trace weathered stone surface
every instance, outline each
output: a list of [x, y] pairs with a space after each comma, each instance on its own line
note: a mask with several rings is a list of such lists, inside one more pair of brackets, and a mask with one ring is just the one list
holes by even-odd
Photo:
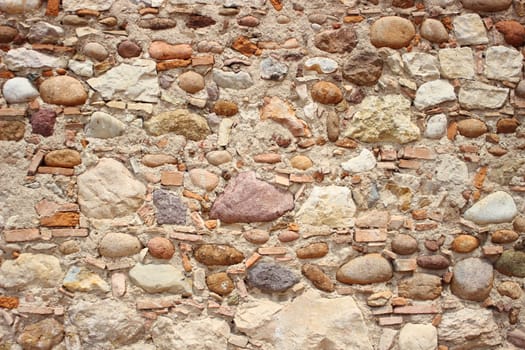
[[313, 70], [320, 74], [323, 73], [327, 74], [335, 72], [339, 66], [336, 60], [324, 57], [314, 57], [310, 58], [304, 62], [304, 68], [308, 70]]
[[459, 45], [475, 45], [486, 44], [488, 43], [488, 39], [485, 27], [481, 18], [478, 14], [468, 13], [458, 16], [456, 16], [453, 21], [454, 31], [457, 41]]
[[525, 41], [525, 27], [518, 22], [513, 20], [508, 20], [506, 21], [501, 21], [496, 24], [496, 29], [504, 35], [505, 42], [513, 46], [518, 47], [522, 45]]
[[99, 11], [105, 11], [110, 9], [113, 4], [114, 0], [90, 0], [86, 1], [82, 0], [63, 0], [63, 8], [65, 11], [69, 11], [73, 12], [77, 10], [84, 9]]
[[482, 12], [494, 12], [501, 11], [505, 10], [509, 8], [513, 0], [461, 0], [462, 5], [466, 9]]
[[211, 191], [216, 188], [219, 182], [219, 177], [216, 175], [206, 170], [202, 169], [193, 169], [189, 171], [189, 176], [191, 181], [194, 185], [207, 191]]
[[478, 258], [467, 258], [456, 263], [454, 267], [454, 273], [451, 285], [451, 291], [457, 296], [463, 299], [475, 301], [483, 301], [488, 297], [492, 288], [494, 276], [492, 265], [486, 261]]
[[63, 281], [63, 287], [67, 290], [71, 292], [89, 292], [94, 293], [99, 292], [106, 293], [110, 291], [108, 283], [97, 274], [87, 269], [76, 266], [72, 266], [68, 271]]
[[195, 141], [204, 139], [210, 132], [210, 130], [206, 119], [185, 109], [177, 109], [173, 111], [164, 112], [153, 117], [144, 124], [145, 129], [151, 134], [157, 136], [169, 133], [174, 133], [185, 136], [187, 139]]
[[465, 219], [470, 220], [478, 224], [488, 224], [510, 222], [518, 213], [516, 206], [512, 197], [508, 193], [501, 191], [492, 193], [475, 203], [472, 207], [467, 210], [464, 215]]
[[244, 257], [243, 253], [231, 246], [225, 245], [204, 244], [197, 248], [194, 252], [194, 256], [196, 260], [205, 265], [210, 266], [220, 265], [224, 266], [231, 265], [239, 263], [243, 261]]
[[23, 138], [25, 131], [25, 125], [23, 122], [17, 121], [0, 120], [0, 141], [18, 141]]
[[250, 87], [254, 84], [253, 80], [251, 76], [248, 72], [241, 71], [236, 73], [236, 72], [225, 71], [218, 69], [213, 69], [213, 80], [219, 87], [237, 90], [241, 90], [246, 89]]
[[370, 40], [373, 45], [377, 47], [389, 47], [395, 49], [399, 49], [408, 46], [415, 34], [415, 29], [413, 23], [404, 18], [395, 16], [387, 16], [379, 19], [373, 23], [370, 29]]
[[456, 96], [454, 91], [454, 87], [446, 80], [435, 80], [424, 83], [420, 86], [416, 92], [415, 100], [414, 101], [414, 105], [417, 109], [422, 110], [426, 108], [435, 106], [442, 103], [456, 100]]
[[518, 233], [512, 230], [507, 230], [504, 229], [495, 231], [491, 234], [491, 241], [494, 243], [498, 243], [502, 244], [509, 243], [516, 241], [519, 237]]
[[232, 155], [227, 151], [223, 151], [217, 150], [219, 151], [212, 151], [206, 154], [206, 158], [210, 164], [217, 166], [226, 163], [230, 162], [232, 159]]
[[44, 161], [47, 166], [60, 167], [68, 168], [72, 168], [80, 164], [81, 164], [81, 157], [79, 152], [75, 150], [71, 149], [63, 149], [61, 150], [55, 150], [48, 153], [44, 156]]
[[191, 281], [184, 276], [183, 270], [177, 268], [172, 265], [166, 264], [145, 264], [137, 263], [129, 272], [129, 276], [132, 282], [149, 293], [161, 293], [165, 292], [186, 295], [190, 295], [192, 290], [191, 287]]
[[448, 268], [450, 264], [450, 261], [445, 257], [441, 255], [428, 255], [424, 256], [419, 256], [416, 261], [417, 261], [417, 265], [423, 268], [436, 270]]
[[312, 136], [307, 125], [303, 120], [298, 118], [292, 105], [288, 101], [284, 101], [276, 96], [264, 97], [264, 104], [260, 111], [260, 118], [263, 120], [270, 119], [280, 124], [288, 129], [292, 134], [292, 135], [297, 137], [302, 136]]
[[299, 282], [299, 277], [292, 271], [280, 265], [269, 263], [259, 263], [248, 271], [248, 283], [252, 286], [257, 288], [265, 292], [283, 292]]
[[525, 348], [525, 331], [524, 327], [519, 327], [507, 333], [507, 338], [510, 343], [520, 348]]
[[438, 60], [435, 56], [426, 53], [414, 52], [410, 52], [402, 55], [403, 62], [407, 70], [411, 77], [415, 79], [419, 79], [423, 81], [430, 81], [434, 80], [439, 79], [440, 75]]
[[343, 97], [342, 92], [338, 86], [330, 82], [324, 81], [320, 81], [313, 85], [311, 92], [312, 98], [315, 101], [324, 104], [336, 104], [342, 101]]
[[389, 281], [393, 275], [392, 267], [388, 261], [380, 255], [375, 253], [357, 257], [356, 257], [340, 267], [336, 275], [337, 281], [348, 284], [368, 284]]
[[520, 277], [521, 278], [525, 277], [525, 252], [521, 251], [513, 250], [505, 250], [496, 262], [494, 266], [497, 271], [505, 275], [512, 276]]
[[460, 48], [447, 48], [439, 50], [438, 55], [442, 76], [449, 79], [461, 78], [468, 79], [473, 79], [475, 74], [474, 65], [474, 58], [472, 49], [468, 47], [464, 47]]
[[288, 66], [284, 63], [277, 60], [271, 57], [262, 60], [260, 66], [261, 75], [260, 75], [262, 79], [278, 81], [282, 81], [286, 76], [288, 72]]
[[216, 22], [214, 19], [208, 16], [193, 14], [192, 15], [191, 14], [186, 22], [186, 26], [193, 29], [202, 28], [210, 26], [215, 24]]
[[332, 282], [330, 278], [321, 268], [316, 265], [310, 264], [303, 264], [301, 271], [304, 276], [313, 283], [314, 286], [319, 289], [328, 292], [333, 292], [335, 289], [334, 283]]
[[377, 162], [375, 157], [373, 153], [367, 149], [362, 149], [361, 153], [356, 157], [352, 158], [345, 162], [341, 163], [342, 168], [347, 171], [354, 173], [364, 172], [372, 169], [376, 167]]
[[162, 237], [154, 237], [148, 241], [147, 247], [150, 255], [156, 258], [169, 260], [173, 256], [175, 252], [175, 248], [173, 244], [169, 239]]
[[485, 69], [484, 71], [487, 78], [496, 80], [517, 82], [520, 81], [523, 64], [523, 57], [520, 51], [516, 49], [503, 46], [490, 46], [485, 53]]
[[462, 120], [457, 123], [457, 128], [459, 133], [464, 136], [470, 138], [475, 138], [480, 136], [484, 134], [489, 130], [485, 123], [477, 119], [471, 118], [469, 119]]
[[324, 187], [314, 187], [310, 195], [296, 214], [297, 221], [301, 223], [313, 225], [326, 225], [332, 227], [345, 227], [351, 224], [356, 211], [356, 207], [351, 195], [350, 189], [342, 186], [328, 186]]
[[64, 31], [62, 27], [53, 25], [49, 23], [43, 21], [39, 21], [31, 26], [27, 38], [30, 43], [56, 44], [64, 37]]
[[175, 27], [177, 23], [175, 19], [169, 18], [154, 17], [152, 18], [143, 19], [139, 21], [138, 22], [138, 26], [142, 28], [145, 28], [153, 30], [161, 30], [173, 28]]
[[206, 277], [206, 283], [209, 289], [209, 290], [222, 296], [228, 295], [234, 290], [234, 286], [233, 282], [226, 272], [220, 272], [218, 273], [212, 274]]
[[186, 220], [187, 206], [181, 199], [178, 195], [170, 191], [162, 189], [160, 189], [153, 192], [153, 203], [157, 210], [156, 218], [159, 225], [166, 224], [186, 224]]
[[6, 81], [3, 86], [2, 91], [4, 97], [6, 101], [10, 104], [30, 102], [34, 99], [39, 96], [39, 92], [31, 83], [28, 79], [20, 77], [16, 77]]
[[92, 137], [104, 139], [116, 137], [122, 135], [126, 129], [126, 124], [122, 122], [116, 118], [106, 113], [97, 111], [92, 114], [90, 119], [86, 126], [86, 134], [88, 137]]
[[[303, 349], [308, 350], [321, 349], [328, 344], [335, 349], [372, 350], [373, 348], [368, 337], [368, 332], [360, 310], [351, 296], [329, 299], [321, 297], [315, 290], [309, 290], [296, 298], [291, 304], [284, 307], [274, 302], [262, 300], [253, 300], [240, 306], [234, 319], [236, 328], [253, 339], [270, 343], [274, 345], [276, 349], [288, 350]], [[352, 336], [348, 336], [348, 329], [352, 329]], [[346, 310], [341, 314], [340, 310]], [[300, 318], [301, 322], [297, 322]]]
[[100, 94], [104, 100], [119, 99], [130, 100], [140, 102], [157, 102], [160, 91], [157, 76], [155, 61], [136, 59], [132, 64], [122, 63], [99, 76], [86, 81], [89, 86]]
[[376, 84], [381, 76], [383, 69], [383, 61], [376, 51], [368, 50], [361, 50], [359, 51], [353, 51], [345, 60], [342, 71], [343, 77], [356, 85], [370, 86]]
[[520, 284], [516, 282], [512, 281], [505, 281], [501, 283], [497, 286], [497, 290], [499, 294], [503, 296], [507, 296], [515, 300], [520, 298], [522, 294], [522, 290]]
[[232, 116], [238, 113], [238, 107], [236, 103], [232, 101], [220, 100], [218, 100], [214, 105], [214, 107], [213, 111], [218, 115], [223, 116], [228, 116], [226, 117]]
[[19, 336], [17, 342], [25, 349], [51, 350], [52, 348], [60, 343], [64, 337], [64, 329], [63, 325], [53, 318], [48, 318], [41, 321], [27, 325]]
[[2, 25], [4, 26], [0, 26], [0, 43], [8, 43], [13, 41], [19, 33], [17, 29], [11, 26], [6, 26]]
[[503, 106], [507, 99], [509, 89], [494, 86], [476, 81], [471, 81], [463, 83], [458, 95], [460, 105], [464, 108], [469, 109], [495, 109]]
[[337, 30], [329, 30], [323, 31], [315, 35], [314, 40], [314, 45], [319, 49], [326, 52], [333, 53], [348, 53], [352, 51], [357, 44], [357, 36], [355, 32], [352, 28], [348, 27], [344, 27]]
[[411, 102], [401, 95], [386, 95], [382, 96], [367, 96], [357, 107], [357, 111], [354, 115], [349, 127], [343, 132], [343, 136], [355, 138], [363, 142], [393, 142], [406, 143], [417, 140], [420, 135], [420, 130], [410, 119], [411, 114], [410, 109]]
[[96, 166], [79, 175], [77, 179], [78, 189], [78, 200], [82, 213], [90, 218], [101, 219], [107, 219], [125, 216], [131, 214], [141, 206], [144, 200], [146, 189], [144, 185], [139, 181], [135, 179], [122, 163], [110, 158], [102, 158]]
[[448, 33], [445, 27], [441, 21], [435, 19], [427, 18], [422, 24], [420, 28], [420, 33], [423, 38], [435, 43], [440, 43], [448, 41], [449, 37]]
[[115, 232], [112, 232], [105, 235], [102, 239], [99, 244], [99, 252], [102, 256], [114, 258], [127, 256], [136, 254], [141, 250], [142, 246], [140, 242], [137, 237], [128, 234]]
[[201, 75], [197, 73], [192, 71], [188, 71], [179, 75], [178, 80], [178, 84], [181, 89], [189, 93], [193, 94], [204, 89], [205, 85], [204, 79]]
[[324, 256], [328, 254], [329, 250], [328, 244], [323, 242], [318, 242], [320, 243], [313, 243], [304, 247], [299, 248], [296, 250], [296, 254], [298, 258], [303, 259], [310, 259], [319, 258]]
[[438, 340], [437, 336], [438, 334], [437, 329], [433, 325], [429, 324], [418, 324], [408, 323], [404, 325], [399, 334], [399, 350], [433, 350], [437, 348]]
[[40, 93], [41, 97], [46, 103], [70, 106], [82, 105], [86, 101], [88, 96], [86, 91], [80, 82], [75, 78], [68, 76], [56, 76], [46, 79], [40, 86]]
[[441, 277], [423, 273], [416, 273], [414, 276], [400, 281], [398, 287], [398, 292], [399, 296], [416, 300], [432, 300], [440, 297], [442, 292]]
[[445, 133], [447, 129], [447, 118], [445, 114], [439, 114], [432, 116], [428, 119], [424, 135], [425, 137], [433, 139], [438, 139], [442, 137]]
[[13, 260], [5, 260], [0, 267], [0, 287], [5, 288], [16, 288], [16, 289], [33, 287], [37, 286], [47, 288], [57, 287], [61, 283], [63, 275], [59, 260], [55, 257], [50, 255], [40, 254], [23, 253]]
[[398, 254], [405, 255], [409, 255], [415, 253], [418, 249], [417, 240], [413, 237], [407, 234], [397, 234], [393, 239], [391, 243], [391, 247], [394, 252]]
[[4, 56], [3, 61], [6, 64], [8, 69], [14, 71], [18, 71], [29, 68], [41, 68], [45, 67], [58, 68], [65, 68], [67, 65], [67, 60], [62, 57], [57, 57], [41, 53], [35, 50], [31, 50], [23, 47], [9, 50]]
[[476, 237], [469, 235], [462, 234], [462, 235], [457, 236], [453, 241], [451, 247], [452, 250], [458, 253], [467, 253], [471, 252], [476, 249], [479, 245], [479, 241]]
[[16, 14], [20, 13], [27, 12], [38, 9], [41, 5], [41, 0], [28, 0], [24, 1], [16, 0], [5, 0], [0, 2], [0, 10], [5, 12], [9, 14]]
[[293, 196], [290, 192], [279, 189], [263, 181], [257, 179], [254, 172], [245, 172], [240, 174], [229, 182], [223, 193], [216, 199], [211, 209], [210, 218], [217, 218], [226, 223], [243, 222], [262, 222], [271, 221], [281, 216], [286, 212], [292, 210], [294, 206]]

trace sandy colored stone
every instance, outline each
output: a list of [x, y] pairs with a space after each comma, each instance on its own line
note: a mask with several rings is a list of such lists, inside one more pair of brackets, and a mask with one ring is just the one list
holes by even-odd
[[236, 103], [232, 101], [222, 100], [217, 100], [214, 105], [213, 112], [221, 116], [228, 116], [226, 117], [232, 116], [238, 113], [238, 107]]
[[449, 37], [448, 33], [445, 27], [441, 21], [431, 18], [427, 18], [422, 24], [420, 30], [421, 35], [423, 38], [435, 43], [440, 43], [448, 41]]
[[287, 230], [286, 230], [279, 233], [278, 238], [281, 242], [286, 243], [294, 241], [300, 238], [300, 234], [298, 232]]
[[418, 249], [418, 245], [417, 240], [413, 237], [407, 234], [397, 234], [393, 239], [391, 243], [391, 247], [394, 252], [398, 254], [405, 255], [409, 255], [415, 253]]
[[189, 176], [191, 181], [194, 185], [207, 191], [211, 191], [216, 188], [219, 182], [219, 177], [216, 175], [204, 169], [193, 169], [189, 171]]
[[102, 239], [99, 244], [99, 251], [102, 256], [114, 258], [127, 256], [136, 254], [141, 250], [142, 246], [139, 240], [134, 236], [128, 234], [115, 232], [112, 232], [105, 235]]
[[328, 30], [322, 31], [315, 35], [314, 40], [314, 45], [319, 49], [326, 52], [333, 53], [349, 53], [356, 47], [357, 43], [357, 36], [355, 31], [351, 28], [346, 26], [342, 28], [337, 30]]
[[63, 149], [61, 150], [55, 150], [48, 153], [44, 156], [44, 161], [47, 166], [60, 167], [68, 168], [72, 168], [80, 164], [81, 164], [81, 157], [79, 152], [75, 150], [71, 149]]
[[187, 139], [196, 141], [204, 139], [210, 132], [210, 130], [206, 119], [185, 109], [175, 109], [177, 110], [160, 113], [149, 120], [144, 125], [145, 129], [151, 134], [157, 136], [169, 133], [174, 133], [185, 136]]
[[487, 261], [477, 258], [468, 258], [455, 263], [453, 274], [454, 273], [450, 287], [452, 292], [457, 296], [463, 299], [475, 301], [484, 301], [489, 295], [493, 285], [494, 274], [492, 265]]
[[399, 296], [416, 300], [432, 300], [440, 297], [442, 292], [441, 277], [429, 274], [421, 273], [417, 273], [411, 277], [400, 281], [398, 285], [398, 292]]
[[50, 350], [61, 342], [65, 334], [63, 324], [52, 318], [47, 318], [41, 321], [27, 325], [18, 337], [17, 342], [22, 345], [24, 349]]
[[178, 77], [178, 84], [181, 89], [187, 92], [192, 94], [202, 90], [205, 86], [204, 78], [198, 73], [191, 71], [183, 73]]
[[13, 260], [4, 260], [0, 268], [0, 287], [5, 288], [27, 288], [37, 286], [47, 288], [57, 287], [61, 281], [63, 274], [60, 262], [56, 257], [50, 255], [40, 254], [23, 253]]
[[464, 234], [456, 237], [453, 241], [451, 247], [452, 250], [458, 253], [469, 253], [476, 249], [479, 245], [479, 241], [476, 237], [469, 235], [464, 235]]
[[330, 82], [324, 81], [320, 81], [313, 85], [311, 92], [312, 97], [314, 101], [324, 104], [336, 104], [342, 101], [343, 97], [342, 92], [337, 85]]
[[504, 244], [509, 243], [516, 241], [519, 237], [518, 233], [512, 230], [501, 229], [503, 230], [499, 230], [492, 232], [491, 237], [491, 241], [494, 243]]
[[478, 119], [471, 118], [469, 119], [462, 120], [457, 123], [458, 132], [462, 135], [469, 138], [474, 138], [478, 137], [482, 135], [488, 131], [486, 124]]
[[297, 117], [294, 109], [290, 102], [281, 100], [278, 96], [264, 97], [264, 104], [260, 111], [260, 118], [263, 120], [270, 119], [286, 127], [295, 137], [306, 136], [310, 136], [311, 134], [305, 121]]
[[298, 155], [293, 157], [290, 161], [291, 166], [297, 169], [302, 170], [306, 170], [314, 165], [311, 159], [306, 156], [300, 155]]
[[88, 97], [86, 90], [78, 80], [69, 76], [56, 76], [46, 79], [40, 86], [40, 96], [46, 103], [69, 106], [83, 105]]
[[399, 49], [408, 46], [415, 34], [415, 29], [413, 24], [408, 20], [401, 17], [393, 16], [387, 16], [379, 19], [373, 23], [370, 29], [370, 40], [373, 45], [379, 48], [382, 47], [389, 47], [395, 49]]
[[228, 151], [224, 151], [219, 150], [215, 151], [212, 151], [206, 154], [206, 158], [210, 164], [217, 166], [226, 163], [230, 162], [232, 160], [232, 156]]
[[518, 299], [521, 297], [522, 293], [522, 289], [519, 283], [518, 283], [514, 281], [504, 281], [497, 285], [497, 290], [500, 295], [509, 297], [513, 299]]
[[255, 244], [263, 244], [267, 242], [270, 238], [268, 231], [259, 229], [253, 229], [247, 231], [243, 233], [243, 237], [249, 242]]
[[296, 214], [296, 220], [301, 223], [318, 226], [326, 225], [332, 227], [345, 227], [352, 223], [352, 219], [356, 211], [356, 206], [352, 198], [351, 191], [347, 187], [341, 186], [333, 186], [319, 187], [315, 186], [307, 199]]
[[466, 9], [482, 12], [495, 12], [505, 10], [511, 6], [512, 0], [461, 0], [462, 6]]
[[147, 166], [150, 167], [158, 167], [167, 164], [176, 164], [178, 163], [177, 159], [173, 156], [168, 154], [147, 154], [142, 157], [142, 163]]
[[388, 261], [380, 255], [375, 253], [357, 257], [342, 265], [337, 272], [336, 277], [338, 281], [347, 284], [369, 284], [389, 281], [393, 275], [392, 267]]
[[206, 277], [206, 283], [209, 289], [209, 290], [222, 296], [228, 295], [234, 290], [234, 286], [233, 282], [226, 272], [220, 272], [218, 273], [212, 274]]
[[190, 45], [186, 44], [179, 44], [173, 45], [163, 41], [153, 41], [149, 48], [149, 53], [151, 58], [159, 60], [178, 59], [187, 59], [191, 58], [192, 53], [192, 49]]
[[313, 243], [303, 247], [299, 248], [296, 250], [296, 254], [299, 259], [311, 259], [320, 258], [328, 254], [329, 250], [328, 244], [323, 242], [319, 242], [321, 243]]

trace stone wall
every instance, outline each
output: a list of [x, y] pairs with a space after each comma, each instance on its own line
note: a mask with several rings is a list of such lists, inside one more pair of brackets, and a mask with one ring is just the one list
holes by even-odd
[[525, 85], [522, 80], [525, 3], [521, 0], [63, 0], [0, 0], [0, 87], [0, 349], [108, 350], [199, 349], [345, 349], [360, 350], [525, 349], [524, 303], [525, 251]]

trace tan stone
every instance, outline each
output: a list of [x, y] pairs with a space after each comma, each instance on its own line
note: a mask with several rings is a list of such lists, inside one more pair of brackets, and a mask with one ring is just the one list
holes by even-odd
[[338, 86], [330, 82], [324, 81], [320, 81], [313, 85], [311, 92], [312, 97], [314, 101], [324, 104], [337, 104], [343, 100], [343, 96], [342, 92]]
[[314, 165], [311, 159], [306, 156], [300, 155], [298, 155], [293, 157], [290, 161], [291, 166], [297, 169], [302, 170], [306, 170]]
[[56, 167], [72, 168], [80, 164], [81, 164], [81, 157], [79, 152], [75, 150], [69, 149], [64, 149], [60, 150], [55, 150], [50, 152], [45, 155], [44, 161], [47, 166]]

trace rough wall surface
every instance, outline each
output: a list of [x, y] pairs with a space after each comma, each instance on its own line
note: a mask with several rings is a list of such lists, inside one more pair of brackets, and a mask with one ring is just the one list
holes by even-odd
[[173, 349], [337, 349], [368, 350], [525, 349], [524, 281], [525, 275], [525, 88], [522, 51], [525, 40], [525, 1], [519, 0], [97, 0], [0, 0], [0, 325], [0, 349], [136, 350]]

